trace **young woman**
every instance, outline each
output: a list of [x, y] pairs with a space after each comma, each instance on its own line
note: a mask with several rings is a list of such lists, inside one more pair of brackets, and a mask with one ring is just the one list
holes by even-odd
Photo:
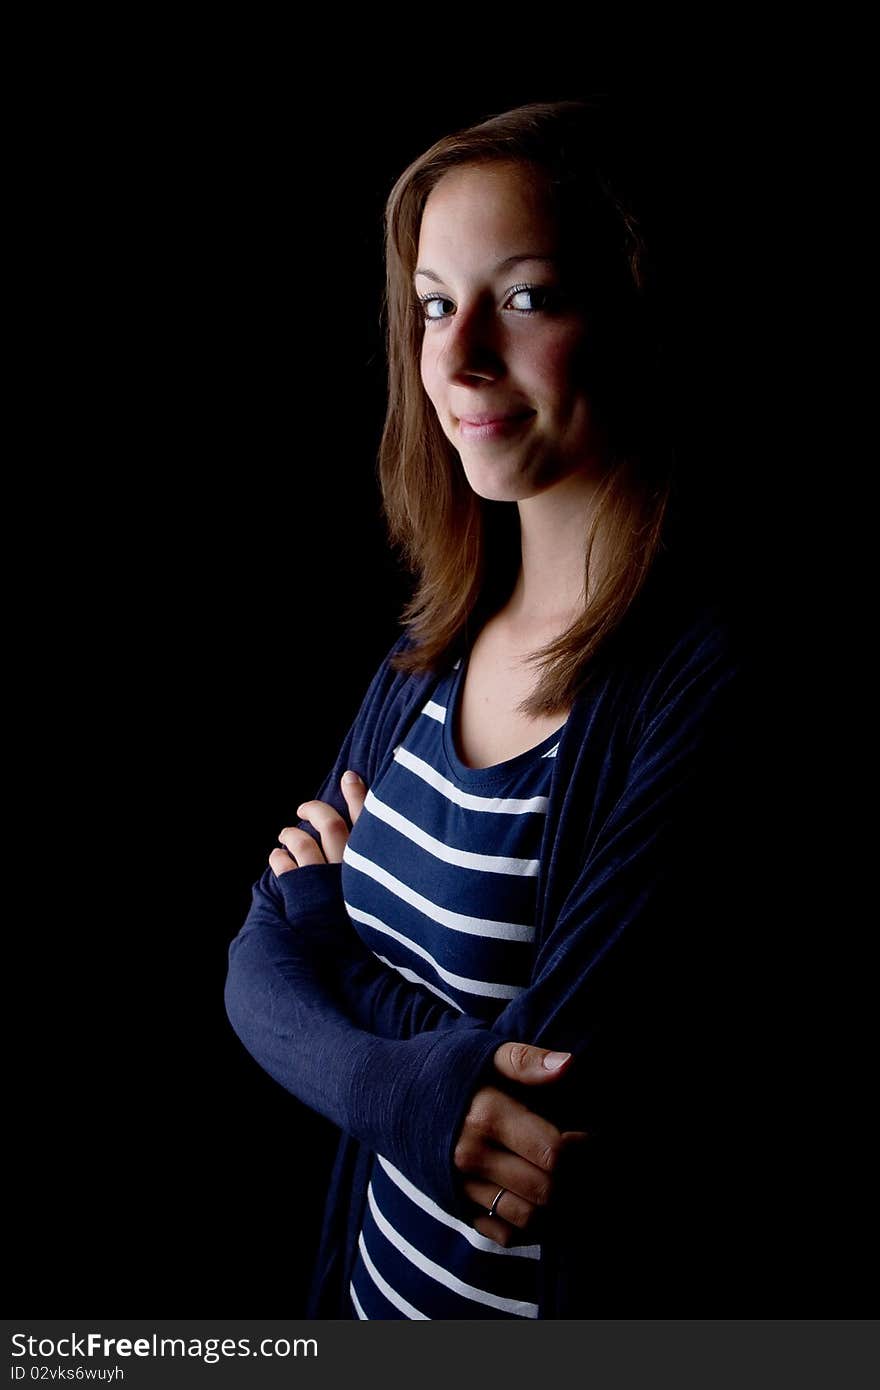
[[701, 1058], [718, 1081], [718, 1055], [704, 1027], [715, 1006], [711, 980], [695, 988], [708, 909], [717, 916], [708, 850], [719, 840], [733, 740], [739, 658], [720, 607], [694, 587], [671, 527], [674, 478], [638, 226], [605, 164], [597, 113], [589, 103], [561, 102], [520, 107], [438, 141], [397, 179], [386, 207], [389, 402], [379, 468], [388, 531], [418, 580], [400, 636], [378, 669], [325, 784], [282, 831], [229, 956], [226, 1011], [244, 1045], [273, 1078], [341, 1129], [309, 1315], [360, 1318], [582, 1317], [644, 1311], [637, 1298], [673, 1288], [669, 1242], [693, 1262], [687, 1289], [710, 1277], [697, 1266], [707, 1219], [695, 1170], [718, 1182], [719, 1158], [692, 1146], [712, 1135]]

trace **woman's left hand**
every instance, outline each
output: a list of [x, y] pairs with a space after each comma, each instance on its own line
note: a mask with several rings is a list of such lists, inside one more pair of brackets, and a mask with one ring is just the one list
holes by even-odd
[[[343, 818], [334, 807], [323, 801], [313, 800], [297, 806], [297, 816], [308, 821], [319, 833], [321, 846], [305, 831], [295, 827], [285, 827], [278, 836], [279, 843], [286, 848], [272, 850], [268, 863], [277, 877], [307, 865], [326, 863], [341, 863], [350, 832]], [[349, 785], [343, 776], [341, 787], [353, 828], [363, 808], [367, 789], [361, 778], [355, 774], [356, 780]]]

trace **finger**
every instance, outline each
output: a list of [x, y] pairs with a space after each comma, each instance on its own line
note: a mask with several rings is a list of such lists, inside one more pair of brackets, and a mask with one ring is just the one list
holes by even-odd
[[499, 1200], [496, 1212], [504, 1205], [501, 1215], [515, 1226], [534, 1215], [534, 1208], [546, 1206], [560, 1182], [579, 1172], [585, 1145], [590, 1136], [582, 1132], [566, 1131], [554, 1146], [552, 1172], [543, 1166], [538, 1166], [504, 1148], [496, 1148], [490, 1143], [484, 1143], [476, 1149], [466, 1170], [468, 1177], [463, 1189], [479, 1204], [488, 1208], [501, 1186], [508, 1190]]
[[[506, 1225], [524, 1230], [537, 1211], [535, 1204], [524, 1199], [519, 1194], [508, 1189], [504, 1191], [495, 1206], [493, 1216], [501, 1219]], [[496, 1184], [472, 1178], [463, 1184], [463, 1190], [467, 1196], [486, 1212], [488, 1219], [488, 1211], [502, 1186], [500, 1182]]]
[[350, 770], [344, 774], [341, 784], [342, 791], [349, 811], [350, 820], [353, 827], [360, 815], [364, 805], [367, 793], [367, 787], [359, 775]]
[[559, 1052], [537, 1046], [509, 1040], [498, 1047], [493, 1058], [496, 1070], [508, 1079], [527, 1085], [546, 1083], [568, 1071], [572, 1055], [570, 1052]]
[[269, 856], [269, 864], [273, 872], [277, 878], [288, 872], [296, 870], [298, 866], [286, 849], [274, 849]]
[[482, 1235], [505, 1247], [511, 1244], [517, 1232], [513, 1226], [497, 1217], [490, 1217], [486, 1215], [476, 1217], [471, 1225]]
[[513, 1097], [495, 1087], [482, 1087], [473, 1099], [465, 1120], [462, 1149], [462, 1171], [484, 1171], [486, 1152], [496, 1145], [546, 1173], [553, 1171], [563, 1146], [560, 1132], [554, 1125]]
[[[318, 831], [324, 856], [315, 862], [341, 863], [344, 849], [348, 839], [349, 829], [344, 819], [336, 809], [324, 801], [312, 800], [302, 803], [297, 809], [297, 815], [306, 820]], [[298, 831], [303, 834], [314, 843], [313, 838], [304, 831]]]
[[291, 854], [299, 866], [325, 862], [320, 846], [316, 842], [306, 831], [293, 827], [285, 827], [278, 836], [279, 843], [283, 845]]
[[[482, 1192], [490, 1189], [487, 1207], [502, 1186], [507, 1189], [507, 1197], [512, 1196], [535, 1207], [544, 1206], [549, 1202], [553, 1186], [553, 1177], [551, 1173], [504, 1149], [486, 1145], [470, 1172], [470, 1180], [482, 1182]], [[503, 1197], [499, 1203], [505, 1202], [505, 1219], [512, 1204]]]

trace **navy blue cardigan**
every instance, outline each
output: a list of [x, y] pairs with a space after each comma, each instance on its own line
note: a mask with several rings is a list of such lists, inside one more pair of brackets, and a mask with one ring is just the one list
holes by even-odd
[[[552, 1204], [541, 1212], [541, 1318], [616, 1316], [656, 1309], [655, 1291], [690, 1297], [713, 1276], [719, 1213], [704, 1206], [729, 1185], [731, 1145], [724, 1129], [730, 1094], [731, 991], [734, 924], [725, 910], [736, 871], [735, 815], [742, 659], [730, 626], [716, 603], [692, 597], [668, 565], [660, 565], [573, 707], [561, 737], [538, 882], [534, 964], [530, 985], [489, 1023], [460, 1013], [380, 962], [362, 943], [344, 911], [340, 864], [309, 865], [277, 878], [268, 867], [253, 887], [252, 908], [230, 948], [225, 1000], [229, 1021], [247, 1049], [272, 1078], [343, 1132], [332, 1176], [308, 1313], [315, 1318], [347, 1317], [347, 1293], [372, 1151], [378, 1149], [444, 1208], [471, 1221], [477, 1211], [464, 1195], [451, 1157], [473, 1092], [484, 1084], [501, 1085], [561, 1128], [586, 1130], [594, 1137], [557, 1172]], [[404, 631], [378, 668], [318, 797], [348, 816], [339, 781], [349, 767], [373, 785], [422, 706], [437, 673], [409, 677], [390, 668], [389, 657], [411, 640]], [[493, 1052], [507, 1038], [574, 1052], [567, 1077], [535, 1090], [504, 1083], [492, 1067]], [[678, 1286], [667, 1270], [673, 1254], [693, 1267]]]

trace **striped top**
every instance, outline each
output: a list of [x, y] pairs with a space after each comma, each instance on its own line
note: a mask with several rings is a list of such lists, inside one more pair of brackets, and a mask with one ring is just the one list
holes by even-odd
[[[439, 679], [383, 774], [371, 788], [344, 851], [341, 873], [346, 910], [360, 936], [380, 960], [463, 1012], [491, 1021], [528, 983], [533, 949], [537, 878], [548, 800], [561, 729], [519, 756], [487, 768], [471, 768], [460, 760], [454, 744], [458, 703], [467, 666], [467, 656]], [[537, 1282], [540, 1245], [518, 1243], [503, 1247], [437, 1205], [381, 1154], [374, 1155], [350, 1288], [351, 1316], [363, 1319], [436, 1319], [538, 1317]]]

